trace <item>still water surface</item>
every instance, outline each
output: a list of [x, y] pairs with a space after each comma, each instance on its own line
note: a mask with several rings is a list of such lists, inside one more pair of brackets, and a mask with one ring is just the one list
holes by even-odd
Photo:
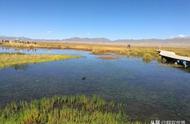
[[62, 54], [79, 55], [83, 58], [52, 62], [17, 66], [3, 69], [0, 70], [0, 105], [2, 106], [11, 101], [29, 100], [46, 96], [61, 95], [78, 95], [80, 94], [91, 95], [95, 94], [103, 97], [109, 100], [113, 100], [117, 102], [121, 102], [127, 104], [127, 112], [131, 118], [138, 119], [185, 120], [190, 122], [190, 73], [188, 73], [179, 69], [162, 65], [154, 61], [150, 63], [144, 63], [140, 58], [128, 58], [124, 56], [114, 60], [107, 60], [101, 59], [96, 56], [84, 51], [68, 50], [50, 50], [44, 49], [32, 50], [21, 50], [17, 51], [13, 49], [4, 49], [0, 48], [0, 52], [20, 52], [30, 54]]

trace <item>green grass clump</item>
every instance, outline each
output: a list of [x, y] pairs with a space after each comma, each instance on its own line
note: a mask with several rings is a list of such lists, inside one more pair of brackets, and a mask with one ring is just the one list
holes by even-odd
[[0, 68], [10, 67], [11, 66], [23, 64], [40, 63], [44, 62], [55, 61], [69, 59], [73, 58], [77, 58], [77, 56], [63, 55], [32, 55], [28, 54], [14, 53], [3, 53], [1, 54], [0, 55]]
[[151, 62], [152, 58], [153, 58], [151, 54], [147, 53], [148, 54], [144, 54], [143, 57], [143, 61], [148, 63]]
[[119, 105], [112, 102], [107, 102], [101, 98], [94, 96], [90, 98], [91, 97], [81, 96], [64, 96], [60, 97], [58, 96], [54, 96], [56, 97], [48, 98], [43, 98], [39, 100], [34, 100], [30, 102], [26, 102], [12, 103], [1, 109], [0, 110], [0, 123], [3, 124], [124, 124], [128, 123], [128, 122], [124, 113], [123, 115], [124, 107], [121, 105]]

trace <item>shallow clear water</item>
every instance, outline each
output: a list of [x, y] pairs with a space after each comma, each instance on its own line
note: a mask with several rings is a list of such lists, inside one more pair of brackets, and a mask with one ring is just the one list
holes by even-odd
[[[144, 63], [140, 58], [133, 58], [121, 57], [120, 59], [110, 60], [106, 60], [100, 59], [95, 55], [90, 54], [89, 52], [72, 50], [55, 50], [39, 49], [31, 51], [23, 50], [17, 52], [36, 54], [42, 54], [46, 53], [51, 54], [63, 54], [80, 55], [84, 57], [77, 59], [35, 64], [25, 65], [2, 69], [0, 71], [0, 104], [3, 105], [10, 102], [10, 101], [29, 100], [46, 96], [61, 95], [73, 95], [84, 94], [88, 95], [97, 94], [109, 100], [113, 100], [117, 102], [127, 103], [127, 113], [129, 113], [130, 117], [136, 119], [151, 119], [182, 120], [190, 121], [190, 73], [188, 73], [179, 69], [166, 66], [160, 64], [155, 61], [150, 63]], [[12, 49], [4, 49], [0, 48], [0, 52], [16, 52]], [[87, 79], [82, 80], [83, 76]]]

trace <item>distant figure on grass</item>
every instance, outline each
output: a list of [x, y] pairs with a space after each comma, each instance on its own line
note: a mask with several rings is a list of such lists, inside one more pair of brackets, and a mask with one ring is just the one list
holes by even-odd
[[131, 45], [129, 44], [128, 43], [127, 48], [131, 48]]

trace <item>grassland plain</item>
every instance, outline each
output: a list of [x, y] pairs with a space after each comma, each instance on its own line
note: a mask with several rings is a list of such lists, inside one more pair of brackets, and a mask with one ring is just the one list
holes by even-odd
[[44, 98], [37, 100], [33, 100], [29, 102], [23, 101], [18, 103], [14, 103], [14, 102], [9, 104], [5, 107], [1, 109], [0, 110], [0, 123], [5, 124], [141, 124], [140, 122], [136, 121], [129, 121], [127, 115], [126, 117], [125, 111], [126, 106], [121, 104], [117, 104], [111, 101], [106, 101], [103, 99], [99, 97], [95, 96], [87, 97], [82, 95], [80, 96], [56, 96], [49, 98]]
[[132, 45], [129, 49], [127, 45], [128, 44], [123, 45], [119, 44], [112, 44], [100, 43], [96, 44], [92, 43], [76, 43], [70, 42], [72, 43], [64, 42], [44, 42], [26, 43], [22, 43], [10, 42], [8, 43], [1, 43], [0, 45], [5, 47], [24, 48], [28, 48], [30, 49], [37, 48], [60, 49], [70, 49], [81, 50], [90, 51], [94, 54], [114, 53], [116, 54], [125, 55], [131, 57], [139, 57], [143, 58], [144, 61], [149, 62], [153, 60], [160, 60], [160, 58], [157, 52], [157, 49], [159, 48], [165, 50], [169, 50], [174, 52], [177, 54], [190, 57], [190, 49], [188, 48], [183, 48], [171, 47], [149, 47], [148, 45], [142, 46], [134, 46]]
[[29, 54], [15, 53], [0, 53], [0, 68], [10, 67], [11, 66], [23, 64], [41, 63], [44, 62], [55, 61], [69, 59], [74, 58], [78, 58], [78, 56], [62, 55], [33, 55]]

